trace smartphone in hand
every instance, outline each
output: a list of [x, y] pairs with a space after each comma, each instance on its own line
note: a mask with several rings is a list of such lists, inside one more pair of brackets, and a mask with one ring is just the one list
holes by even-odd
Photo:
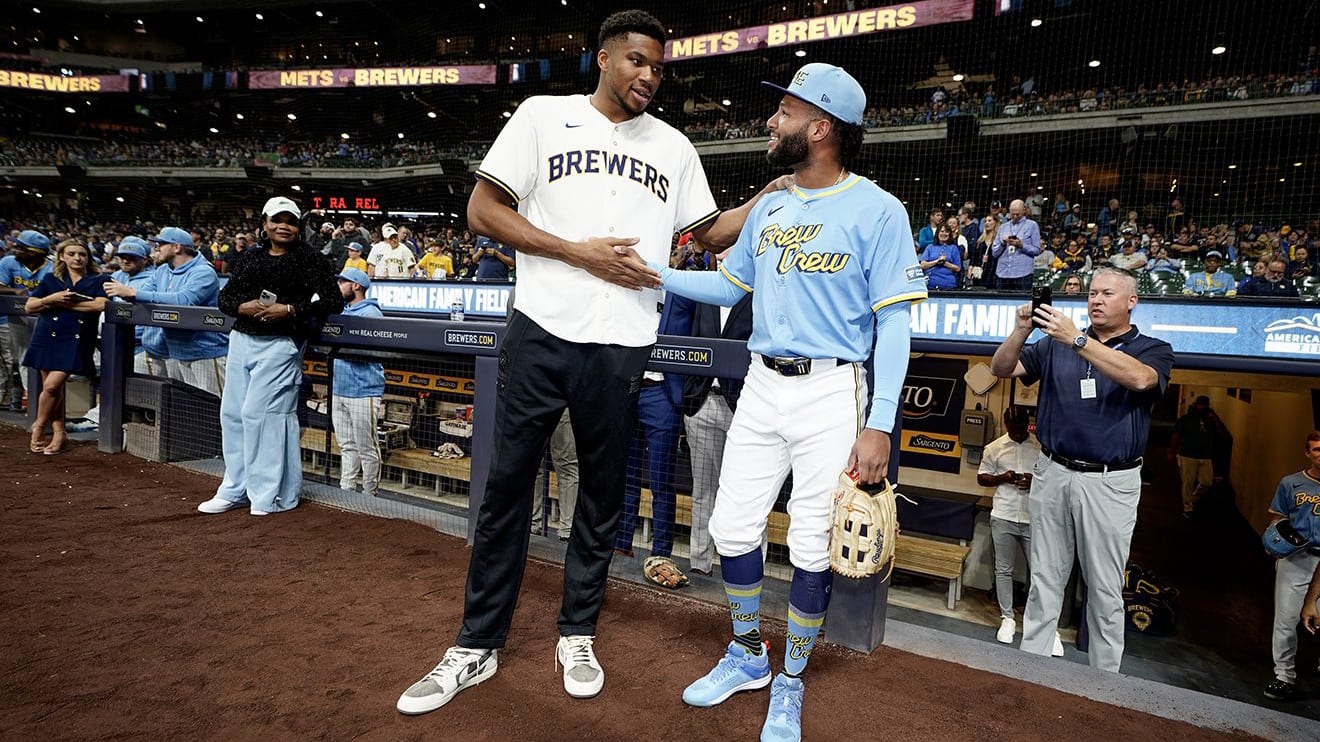
[[1052, 305], [1052, 289], [1048, 286], [1032, 288], [1032, 319], [1034, 327], [1043, 327], [1041, 320], [1036, 317], [1036, 310], [1043, 305]]
[[277, 295], [267, 290], [263, 290], [259, 297], [258, 302], [264, 306], [271, 306], [277, 302]]
[[92, 301], [93, 297], [83, 294], [75, 292], [71, 292], [69, 295], [69, 299], [75, 302], [83, 302]]

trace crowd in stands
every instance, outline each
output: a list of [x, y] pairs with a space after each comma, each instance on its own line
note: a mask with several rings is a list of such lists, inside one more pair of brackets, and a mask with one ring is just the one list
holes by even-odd
[[[988, 214], [978, 214], [976, 204], [968, 202], [958, 209], [933, 208], [913, 241], [931, 289], [1022, 289], [1024, 284], [1050, 285], [1067, 293], [1084, 293], [1092, 270], [1106, 265], [1126, 270], [1137, 276], [1140, 293], [1231, 297], [1235, 296], [1312, 297], [1320, 296], [1320, 220], [1264, 225], [1245, 219], [1202, 225], [1190, 214], [1180, 198], [1175, 197], [1163, 214], [1142, 216], [1137, 210], [1123, 209], [1118, 199], [1112, 199], [1097, 212], [1085, 213], [1081, 203], [1070, 203], [1061, 192], [1051, 205], [1041, 194], [1008, 203], [991, 202]], [[1015, 242], [1006, 238], [1009, 234], [1022, 237]]]
[[26, 137], [0, 141], [0, 164], [15, 166], [79, 165], [84, 166], [154, 166], [231, 168], [252, 165], [329, 168], [343, 167], [382, 168], [433, 163], [442, 158], [477, 158], [485, 149], [485, 142], [443, 146], [434, 143], [406, 140], [377, 144], [351, 142], [338, 139], [320, 141], [229, 139], [218, 137], [202, 140], [95, 141], [69, 138]]
[[[1164, 82], [1127, 89], [1123, 87], [1106, 87], [1078, 90], [1068, 89], [1046, 92], [1031, 78], [1024, 80], [1014, 77], [1009, 88], [998, 91], [991, 85], [972, 93], [961, 83], [937, 86], [923, 101], [867, 108], [864, 118], [868, 129], [938, 123], [952, 116], [973, 115], [983, 119], [1047, 115], [1245, 100], [1320, 93], [1320, 72], [1309, 67], [1295, 75], [1252, 75], [1220, 77], [1205, 81]], [[689, 123], [681, 128], [693, 141], [715, 141], [767, 136], [763, 119], [735, 122], [719, 119]]]
[[[338, 223], [327, 221], [324, 214], [311, 213], [306, 226], [307, 242], [324, 254], [336, 272], [356, 266], [378, 278], [479, 279], [512, 279], [515, 272], [512, 250], [462, 228], [437, 223], [396, 220], [367, 225], [349, 216]], [[34, 229], [46, 234], [55, 244], [74, 237], [90, 247], [94, 260], [106, 270], [118, 270], [117, 247], [127, 237], [145, 238], [158, 234], [163, 226], [179, 226], [188, 231], [199, 253], [223, 276], [242, 253], [258, 243], [259, 236], [250, 224], [234, 219], [210, 219], [200, 224], [168, 216], [159, 221], [93, 222], [76, 218], [27, 217], [0, 221], [0, 231], [4, 236], [4, 253], [11, 251], [21, 230]], [[377, 257], [391, 251], [404, 256], [401, 270]]]

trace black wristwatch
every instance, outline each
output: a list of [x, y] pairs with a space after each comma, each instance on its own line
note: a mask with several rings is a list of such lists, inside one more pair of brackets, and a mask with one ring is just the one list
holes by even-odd
[[1074, 351], [1079, 352], [1086, 346], [1089, 339], [1085, 333], [1080, 333], [1072, 340], [1072, 347]]

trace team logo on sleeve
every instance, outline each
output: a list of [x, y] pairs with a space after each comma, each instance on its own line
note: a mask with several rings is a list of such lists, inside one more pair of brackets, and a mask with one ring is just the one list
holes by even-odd
[[925, 283], [925, 276], [919, 265], [914, 265], [906, 268], [905, 273], [906, 280], [910, 283]]
[[802, 273], [837, 273], [845, 268], [851, 257], [848, 253], [826, 252], [810, 252], [803, 246], [820, 236], [823, 224], [795, 225], [782, 230], [776, 223], [766, 227], [762, 230], [756, 253], [758, 257], [772, 247], [782, 248], [776, 269], [782, 275], [795, 271]]

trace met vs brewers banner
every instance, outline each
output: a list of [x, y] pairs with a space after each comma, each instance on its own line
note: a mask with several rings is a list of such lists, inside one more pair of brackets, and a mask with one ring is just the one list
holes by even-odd
[[903, 466], [955, 474], [959, 473], [962, 451], [959, 442], [960, 419], [965, 405], [965, 385], [962, 378], [967, 370], [967, 362], [963, 360], [920, 357], [911, 360], [903, 387], [902, 402], [903, 427], [900, 438], [900, 462]]
[[496, 80], [496, 65], [469, 65], [464, 66], [429, 67], [303, 69], [299, 70], [254, 70], [249, 73], [248, 89], [296, 89], [319, 88], [463, 85], [493, 84]]
[[837, 39], [888, 31], [969, 20], [973, 18], [975, 0], [923, 0], [916, 2], [736, 29], [720, 31], [672, 40], [666, 43], [666, 61], [673, 61], [722, 55], [802, 43]]

